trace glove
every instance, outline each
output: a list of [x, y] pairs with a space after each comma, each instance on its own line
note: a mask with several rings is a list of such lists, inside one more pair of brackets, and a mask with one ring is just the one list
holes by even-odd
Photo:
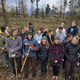
[[16, 54], [12, 54], [11, 57], [16, 57]]
[[29, 46], [29, 49], [32, 50], [34, 50], [32, 49], [34, 48]]
[[14, 53], [15, 50], [13, 48], [10, 52], [10, 53]]
[[26, 53], [25, 56], [28, 57], [30, 55]]

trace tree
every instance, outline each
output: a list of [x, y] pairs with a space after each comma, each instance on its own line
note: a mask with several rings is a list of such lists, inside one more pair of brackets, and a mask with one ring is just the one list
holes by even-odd
[[31, 2], [31, 16], [34, 16], [34, 8], [33, 4], [35, 0], [30, 0]]
[[51, 5], [47, 4], [46, 11], [46, 17], [48, 17], [50, 12], [50, 6]]

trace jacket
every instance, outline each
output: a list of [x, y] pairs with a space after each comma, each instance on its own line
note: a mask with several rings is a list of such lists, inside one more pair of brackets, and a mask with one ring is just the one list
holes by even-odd
[[38, 56], [41, 60], [45, 61], [44, 60], [48, 59], [48, 55], [49, 51], [45, 45], [43, 44], [41, 44], [41, 46], [38, 52]]
[[74, 37], [77, 33], [78, 35], [78, 27], [77, 26], [71, 27], [73, 26], [70, 26], [67, 31], [67, 34], [70, 34]]
[[11, 57], [12, 53], [10, 53], [11, 50], [14, 49], [14, 53], [17, 52], [18, 52], [16, 56], [16, 58], [19, 57], [21, 57], [21, 54], [22, 42], [21, 38], [18, 36], [16, 36], [14, 41], [10, 36], [6, 41], [6, 49], [9, 51], [9, 57]]
[[66, 57], [66, 58], [69, 62], [74, 63], [78, 61], [78, 53], [80, 53], [80, 46], [77, 44], [70, 43], [68, 44], [67, 45], [65, 49]]
[[33, 35], [35, 34], [35, 31], [33, 27], [29, 27], [29, 30], [32, 31]]
[[[65, 52], [64, 50], [64, 46], [61, 44], [55, 44], [53, 47], [53, 44], [51, 44], [49, 50], [49, 61], [51, 65], [55, 65], [62, 66], [63, 61], [62, 60], [64, 56]], [[55, 63], [55, 61], [56, 60], [59, 62]]]

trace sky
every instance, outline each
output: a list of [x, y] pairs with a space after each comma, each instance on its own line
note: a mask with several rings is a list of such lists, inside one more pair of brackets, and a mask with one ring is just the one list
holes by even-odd
[[[57, 6], [57, 2], [59, 2], [59, 0], [40, 0], [39, 3], [39, 8], [46, 7], [47, 4], [51, 5], [50, 6], [51, 9], [53, 5]], [[7, 0], [7, 3], [10, 7], [12, 4], [15, 8], [16, 5], [16, 2], [14, 2], [18, 0]], [[27, 2], [27, 6], [28, 10], [27, 12], [29, 15], [30, 11], [30, 8], [31, 4], [30, 0], [26, 0]], [[35, 0], [34, 4], [34, 8], [36, 8], [36, 0]], [[68, 8], [65, 10], [68, 11]], [[70, 0], [68, 0], [68, 1], [69, 1]]]

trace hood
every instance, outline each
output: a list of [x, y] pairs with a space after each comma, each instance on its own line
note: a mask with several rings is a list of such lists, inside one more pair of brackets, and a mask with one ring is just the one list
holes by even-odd
[[28, 34], [31, 33], [32, 34], [32, 38], [33, 40], [33, 35], [32, 31], [28, 31], [27, 34], [27, 40], [28, 38]]

